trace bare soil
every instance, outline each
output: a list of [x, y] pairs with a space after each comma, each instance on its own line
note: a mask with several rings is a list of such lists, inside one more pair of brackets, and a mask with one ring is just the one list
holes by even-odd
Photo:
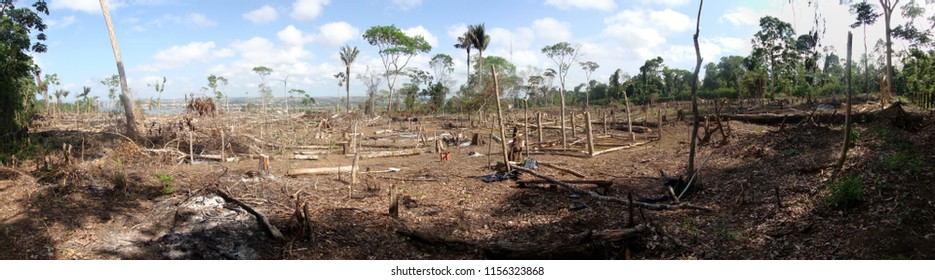
[[[486, 183], [478, 177], [495, 173], [490, 167], [502, 159], [499, 144], [448, 148], [453, 160], [441, 161], [432, 141], [422, 144], [420, 135], [461, 134], [467, 140], [473, 134], [500, 134], [475, 116], [415, 116], [418, 120], [401, 121], [350, 114], [254, 114], [230, 113], [214, 117], [183, 114], [150, 117], [144, 124], [150, 143], [134, 144], [114, 133], [110, 120], [75, 117], [49, 121], [34, 131], [31, 140], [46, 148], [44, 156], [0, 168], [0, 249], [0, 259], [171, 259], [163, 240], [178, 227], [180, 205], [220, 189], [265, 215], [285, 236], [285, 241], [273, 241], [255, 224], [240, 230], [255, 230], [255, 257], [265, 259], [673, 259], [932, 259], [935, 255], [935, 207], [933, 202], [935, 167], [935, 125], [930, 113], [915, 113], [914, 128], [905, 129], [884, 112], [878, 120], [854, 126], [858, 136], [842, 171], [835, 172], [834, 164], [840, 155], [844, 129], [840, 125], [808, 123], [767, 126], [730, 122], [729, 138], [714, 137], [698, 149], [698, 164], [710, 156], [683, 202], [712, 209], [659, 211], [634, 208], [632, 222], [627, 205], [576, 194], [562, 187], [548, 184], [520, 188], [514, 180]], [[686, 172], [690, 123], [675, 121], [675, 109], [668, 109], [664, 125], [640, 134], [637, 141], [650, 143], [589, 158], [581, 152], [530, 155], [534, 159], [578, 171], [588, 179], [613, 181], [611, 187], [580, 186], [613, 197], [643, 199], [665, 197], [660, 171], [675, 176]], [[356, 119], [365, 144], [402, 148], [425, 147], [425, 153], [411, 156], [361, 159], [360, 183], [352, 185], [347, 170], [339, 174], [287, 177], [289, 169], [351, 165], [353, 157], [344, 154], [340, 144], [353, 136]], [[829, 185], [849, 175], [861, 179], [861, 201], [849, 207], [833, 204]], [[196, 154], [220, 155], [221, 135], [225, 137], [225, 154], [238, 156], [239, 161], [223, 163], [197, 159], [193, 165], [177, 153], [189, 151], [188, 131], [194, 129], [192, 149]], [[295, 214], [296, 206], [306, 203], [310, 207], [311, 238], [306, 238]], [[611, 124], [608, 133], [619, 137], [598, 137], [597, 142], [618, 145], [630, 143], [627, 133]], [[638, 228], [638, 233], [614, 240], [595, 239], [595, 233]], [[398, 218], [389, 215], [390, 190], [396, 188], [401, 195]], [[538, 172], [563, 180], [581, 179], [559, 170], [540, 166]], [[294, 151], [324, 151], [319, 160], [293, 160]], [[258, 153], [271, 156], [269, 176], [258, 171]], [[154, 174], [166, 174], [173, 178], [172, 191], [165, 190]], [[191, 254], [182, 258], [238, 258], [230, 255]], [[510, 123], [521, 123], [522, 110], [507, 113]], [[548, 130], [545, 141], [554, 143], [559, 139], [557, 130]], [[572, 148], [585, 151], [580, 130]], [[72, 144], [72, 153], [67, 162], [61, 144]], [[594, 109], [593, 121], [601, 122], [604, 111]], [[604, 135], [601, 124], [594, 124], [595, 135]], [[535, 129], [531, 129], [530, 145], [537, 145]], [[332, 146], [324, 149], [295, 148], [313, 145]], [[221, 230], [203, 233], [222, 239]], [[616, 111], [617, 122], [625, 123], [622, 112]], [[363, 152], [390, 149], [362, 147]], [[525, 173], [519, 180], [537, 179]], [[656, 203], [674, 203], [666, 198]]]

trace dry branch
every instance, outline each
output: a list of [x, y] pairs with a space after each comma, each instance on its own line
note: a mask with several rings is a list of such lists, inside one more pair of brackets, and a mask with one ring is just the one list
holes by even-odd
[[286, 240], [282, 234], [274, 225], [270, 224], [269, 219], [264, 215], [260, 213], [248, 205], [241, 201], [220, 190], [215, 188], [213, 191], [215, 193], [226, 201], [236, 204], [248, 212], [255, 216], [257, 220], [260, 227], [272, 238], [277, 241], [281, 241]]
[[597, 156], [598, 155], [617, 151], [621, 150], [628, 149], [646, 144], [653, 142], [651, 141], [643, 141], [645, 142], [641, 142], [629, 144], [625, 146], [621, 146], [604, 150], [594, 152], [593, 156]]
[[577, 171], [567, 168], [555, 165], [555, 164], [544, 162], [538, 162], [538, 164], [543, 166], [548, 167], [562, 171], [566, 172], [580, 178], [585, 178], [586, 176]]
[[[585, 194], [600, 200], [614, 202], [626, 205], [631, 205], [627, 200], [615, 197], [605, 196], [599, 194], [593, 191], [582, 189], [572, 184], [558, 180], [549, 176], [543, 175], [529, 169], [519, 166], [514, 165], [513, 168], [543, 179], [555, 184], [566, 188], [576, 193]], [[690, 209], [708, 211], [712, 211], [712, 209], [704, 207], [687, 204], [667, 205], [669, 204], [655, 204], [635, 201], [632, 205], [636, 205], [642, 208], [653, 210], [669, 210]]]

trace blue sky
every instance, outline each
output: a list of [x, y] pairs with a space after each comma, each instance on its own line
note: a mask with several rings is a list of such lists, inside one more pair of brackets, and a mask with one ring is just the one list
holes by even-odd
[[[581, 45], [582, 55], [578, 61], [595, 61], [601, 66], [591, 77], [603, 82], [617, 68], [634, 75], [645, 60], [659, 56], [671, 67], [691, 70], [694, 65], [694, 52], [691, 40], [699, 1], [679, 0], [516, 0], [504, 1], [482, 0], [465, 1], [445, 0], [305, 0], [261, 1], [109, 0], [111, 13], [134, 98], [148, 98], [156, 94], [147, 84], [166, 76], [168, 81], [163, 98], [178, 98], [187, 93], [200, 93], [209, 74], [223, 75], [230, 80], [230, 85], [221, 89], [231, 96], [256, 96], [259, 77], [249, 70], [261, 64], [274, 69], [271, 79], [288, 78], [290, 88], [304, 89], [314, 96], [344, 96], [332, 75], [345, 69], [337, 55], [339, 47], [347, 44], [362, 49], [357, 61], [352, 67], [353, 74], [363, 72], [365, 68], [382, 69], [377, 50], [360, 37], [373, 25], [395, 25], [409, 34], [424, 36], [433, 46], [431, 53], [413, 58], [410, 66], [428, 70], [428, 60], [433, 54], [444, 53], [455, 57], [455, 84], [461, 84], [466, 76], [465, 51], [453, 47], [456, 37], [464, 32], [466, 25], [484, 23], [493, 40], [484, 54], [501, 56], [510, 60], [522, 71], [534, 67], [540, 71], [555, 65], [540, 52], [541, 47], [563, 41]], [[45, 73], [57, 73], [64, 89], [76, 92], [83, 86], [93, 86], [92, 94], [106, 99], [106, 90], [98, 81], [117, 72], [98, 0], [49, 0], [51, 12], [46, 18], [49, 52], [34, 55]], [[701, 51], [706, 63], [715, 62], [725, 55], [749, 55], [751, 37], [758, 29], [758, 19], [766, 14], [794, 23], [798, 34], [808, 32], [816, 8], [805, 1], [727, 1], [706, 1], [701, 18]], [[843, 58], [844, 44], [852, 17], [836, 0], [819, 1], [818, 9], [828, 20], [827, 45], [832, 45]], [[575, 66], [568, 76], [568, 89], [585, 81], [584, 72]], [[882, 22], [869, 29], [870, 47], [884, 33]], [[351, 81], [351, 95], [364, 96], [364, 88], [356, 79]], [[862, 30], [855, 30], [855, 55], [863, 53], [861, 44]], [[281, 84], [272, 88], [277, 96], [285, 94]]]

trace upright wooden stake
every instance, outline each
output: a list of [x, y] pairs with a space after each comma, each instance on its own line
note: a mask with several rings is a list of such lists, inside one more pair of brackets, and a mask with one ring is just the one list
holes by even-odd
[[495, 95], [498, 113], [498, 119], [500, 130], [502, 153], [503, 151], [503, 158], [506, 172], [507, 171], [508, 173], [511, 169], [509, 162], [509, 157], [507, 145], [507, 140], [505, 131], [505, 127], [503, 117], [503, 113], [500, 99], [500, 95], [499, 82], [497, 74], [495, 65], [491, 65], [491, 70], [493, 74], [495, 90]]
[[605, 136], [607, 133], [607, 114], [606, 112], [602, 112], [602, 132]]
[[592, 156], [594, 155], [594, 144], [592, 130], [590, 114], [590, 112], [585, 112], [585, 125], [587, 133], [587, 145], [589, 155]]
[[851, 111], [852, 95], [851, 82], [852, 77], [851, 71], [852, 41], [852, 36], [851, 32], [848, 32], [847, 43], [847, 77], [846, 75], [847, 83], [847, 105], [845, 119], [845, 125], [844, 142], [840, 158], [837, 164], [837, 168], [841, 169], [845, 163], [850, 143], [851, 123]]
[[524, 139], [526, 139], [523, 144], [524, 144], [523, 149], [526, 153], [526, 155], [527, 159], [529, 155], [528, 152], [528, 145], [530, 138], [529, 130], [528, 109], [528, 100], [524, 98]]
[[190, 155], [190, 164], [194, 164], [193, 142], [193, 132], [191, 131], [189, 131], [189, 141]]
[[541, 111], [537, 113], [537, 123], [538, 139], [538, 143], [539, 149], [543, 149], [543, 132], [542, 119], [542, 115]]
[[221, 131], [221, 164], [225, 163], [227, 158], [226, 159], [225, 152], [225, 134], [223, 128]]
[[[571, 114], [571, 126], [572, 136], [573, 138], [577, 138], [577, 134], [575, 120], [575, 115], [573, 111]], [[567, 148], [566, 146], [565, 148]]]

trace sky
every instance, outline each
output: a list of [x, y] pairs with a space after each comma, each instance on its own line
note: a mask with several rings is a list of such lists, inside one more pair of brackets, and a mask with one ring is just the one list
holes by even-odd
[[[518, 70], [555, 68], [555, 64], [541, 52], [542, 47], [565, 41], [580, 46], [581, 54], [578, 61], [593, 61], [601, 65], [590, 77], [604, 83], [616, 68], [633, 75], [646, 60], [660, 56], [668, 67], [693, 70], [695, 58], [692, 40], [699, 2], [686, 0], [294, 0], [268, 1], [225, 0], [107, 0], [133, 97], [147, 99], [157, 95], [149, 84], [167, 77], [167, 83], [162, 98], [179, 98], [188, 93], [201, 94], [210, 74], [225, 76], [231, 83], [220, 89], [231, 97], [256, 97], [260, 77], [250, 70], [259, 65], [272, 67], [273, 95], [285, 96], [284, 79], [289, 89], [302, 89], [317, 97], [345, 96], [333, 75], [345, 69], [338, 56], [340, 46], [357, 46], [361, 51], [352, 69], [352, 78], [370, 68], [381, 72], [383, 67], [377, 50], [360, 36], [373, 25], [395, 25], [409, 35], [422, 35], [432, 46], [431, 52], [413, 57], [409, 66], [429, 71], [428, 60], [437, 53], [449, 54], [455, 61], [453, 77], [457, 88], [466, 79], [465, 51], [452, 47], [468, 25], [483, 23], [492, 40], [484, 55], [501, 56], [516, 65]], [[752, 36], [757, 32], [759, 17], [770, 15], [793, 24], [797, 34], [808, 33], [816, 10], [827, 20], [825, 44], [844, 57], [847, 32], [854, 31], [855, 57], [863, 53], [863, 29], [850, 29], [853, 17], [838, 0], [806, 1], [772, 0], [768, 1], [705, 1], [700, 20], [700, 49], [705, 63], [716, 62], [723, 56], [750, 54]], [[45, 74], [56, 73], [61, 83], [60, 89], [79, 92], [83, 86], [92, 86], [92, 95], [107, 99], [106, 89], [99, 81], [118, 72], [98, 0], [49, 0], [50, 15], [46, 16], [48, 52], [33, 55]], [[568, 72], [566, 89], [586, 81], [584, 70], [576, 66]], [[884, 33], [882, 20], [868, 28], [869, 49]], [[355, 79], [351, 79], [351, 96], [365, 96], [364, 86]], [[907, 48], [904, 42], [895, 42], [894, 49]], [[935, 6], [928, 4], [927, 15], [935, 13]], [[17, 5], [27, 6], [30, 1], [22, 0]], [[895, 16], [894, 26], [904, 20]], [[65, 101], [75, 100], [72, 93]]]

